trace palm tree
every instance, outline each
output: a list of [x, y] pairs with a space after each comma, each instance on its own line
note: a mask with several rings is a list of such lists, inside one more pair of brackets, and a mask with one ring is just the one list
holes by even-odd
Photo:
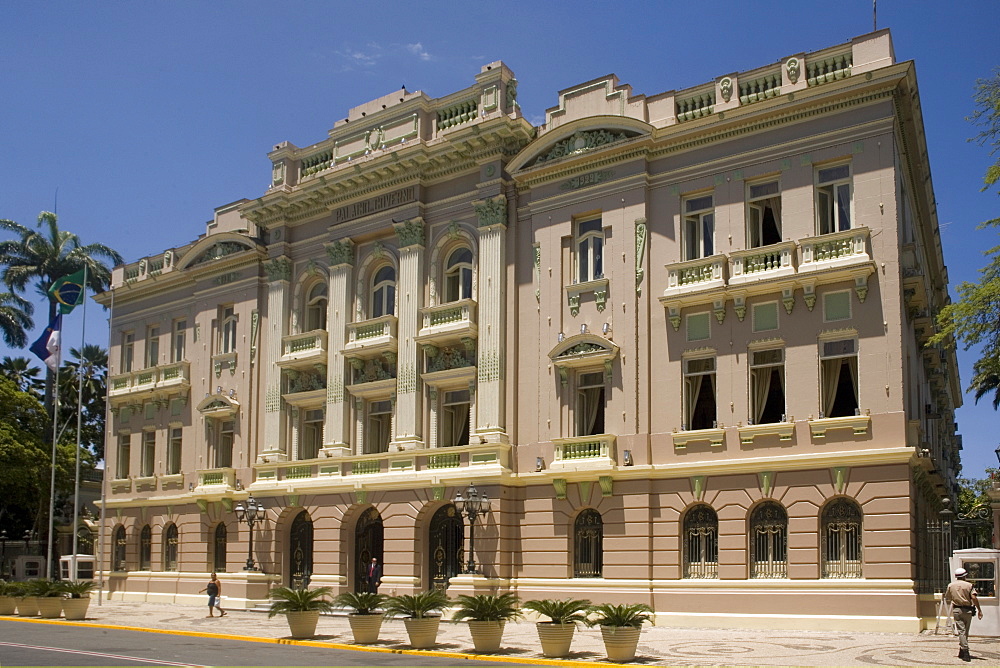
[[[101, 292], [110, 284], [111, 270], [102, 260], [106, 259], [115, 265], [123, 263], [123, 258], [117, 251], [103, 244], [97, 243], [82, 245], [77, 234], [64, 230], [60, 230], [56, 214], [49, 212], [41, 212], [38, 217], [38, 229], [34, 230], [10, 220], [0, 219], [0, 229], [14, 233], [19, 239], [0, 241], [0, 266], [3, 266], [2, 281], [14, 291], [23, 291], [30, 283], [35, 283], [41, 292], [47, 292], [56, 280], [87, 268], [87, 287], [94, 292]], [[53, 376], [50, 370], [46, 373], [46, 407], [51, 407]], [[55, 317], [58, 304], [49, 297], [48, 322]]]
[[[62, 365], [59, 375], [60, 407], [61, 420], [67, 421], [75, 427], [76, 423], [72, 418], [76, 413], [79, 395], [79, 404], [82, 408], [82, 427], [80, 437], [81, 443], [88, 444], [99, 457], [103, 458], [103, 441], [102, 437], [105, 419], [108, 354], [107, 350], [97, 344], [85, 344], [82, 349], [72, 348], [69, 351], [71, 358]], [[82, 374], [82, 385], [79, 383]]]
[[33, 328], [33, 322], [31, 316], [33, 312], [33, 306], [27, 301], [11, 292], [0, 292], [0, 328], [4, 342], [10, 347], [23, 348], [27, 343], [26, 331]]
[[19, 357], [13, 358], [6, 355], [0, 362], [0, 374], [14, 382], [17, 386], [19, 391], [40, 395], [45, 383], [39, 377], [41, 370], [36, 366], [31, 366], [32, 362], [29, 358]]

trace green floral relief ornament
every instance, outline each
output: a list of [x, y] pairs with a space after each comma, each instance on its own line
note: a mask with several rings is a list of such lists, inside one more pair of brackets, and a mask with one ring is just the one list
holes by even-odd
[[348, 239], [340, 241], [335, 241], [326, 246], [326, 250], [330, 267], [344, 264], [353, 265], [354, 261], [354, 244]]
[[474, 206], [478, 219], [479, 227], [481, 228], [499, 225], [507, 226], [507, 202], [505, 197], [501, 195], [495, 198], [485, 200], [481, 203]]
[[270, 281], [290, 280], [292, 267], [290, 259], [281, 257], [265, 264], [264, 267]]
[[400, 247], [403, 248], [416, 245], [423, 246], [425, 242], [425, 230], [423, 222], [419, 219], [415, 219], [393, 226], [398, 237]]

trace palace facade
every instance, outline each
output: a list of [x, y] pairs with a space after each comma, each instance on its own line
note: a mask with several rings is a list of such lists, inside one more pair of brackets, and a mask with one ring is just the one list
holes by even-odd
[[[642, 96], [610, 75], [564, 89], [537, 128], [521, 116], [515, 76], [501, 61], [484, 66], [470, 87], [439, 99], [404, 89], [354, 108], [314, 146], [274, 145], [271, 187], [259, 196], [220, 207], [198, 240], [115, 269], [112, 287], [97, 300], [113, 307], [104, 571], [112, 599], [197, 602], [208, 571], [220, 571], [231, 605], [256, 605], [276, 583], [360, 587], [371, 556], [385, 563], [382, 593], [408, 593], [438, 586], [453, 594], [512, 589], [523, 598], [573, 597], [650, 604], [660, 625], [916, 630], [934, 618], [934, 592], [947, 570], [934, 522], [956, 485], [960, 445], [953, 414], [962, 401], [955, 353], [925, 346], [948, 292], [914, 65], [896, 61], [888, 30], [682, 90]], [[472, 527], [461, 511], [471, 485], [488, 501]], [[264, 509], [252, 532], [238, 517], [252, 497]]]

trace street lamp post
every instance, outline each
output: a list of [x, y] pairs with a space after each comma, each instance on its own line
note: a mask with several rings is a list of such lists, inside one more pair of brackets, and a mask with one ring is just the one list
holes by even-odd
[[474, 554], [475, 522], [480, 515], [485, 515], [489, 510], [489, 499], [485, 493], [480, 495], [473, 484], [470, 484], [466, 490], [466, 495], [463, 499], [461, 491], [457, 492], [454, 502], [460, 513], [469, 519], [470, 535], [468, 559], [465, 570], [466, 574], [478, 574], [475, 563]]
[[249, 538], [248, 557], [245, 570], [250, 571], [257, 571], [253, 557], [253, 534], [255, 524], [262, 522], [266, 519], [265, 514], [265, 509], [261, 503], [256, 500], [251, 494], [246, 501], [245, 506], [242, 501], [237, 503], [235, 511], [239, 522], [248, 524], [249, 530]]

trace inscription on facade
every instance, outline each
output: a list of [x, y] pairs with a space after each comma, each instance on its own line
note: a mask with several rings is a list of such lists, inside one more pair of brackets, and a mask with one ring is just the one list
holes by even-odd
[[415, 188], [411, 186], [337, 209], [335, 211], [335, 221], [339, 223], [392, 208], [415, 200], [416, 195]]
[[602, 170], [572, 178], [560, 185], [560, 190], [573, 190], [601, 183], [610, 180], [614, 175], [614, 170]]

